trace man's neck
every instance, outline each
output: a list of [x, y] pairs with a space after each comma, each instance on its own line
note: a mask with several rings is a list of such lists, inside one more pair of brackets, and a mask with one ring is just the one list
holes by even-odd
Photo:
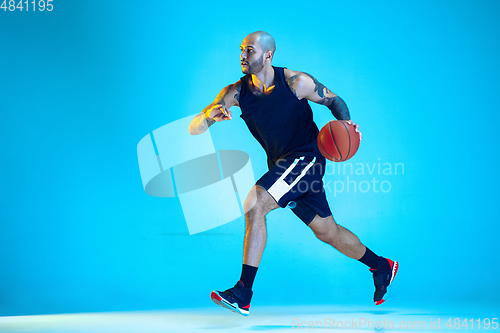
[[271, 66], [267, 66], [269, 67], [264, 67], [259, 73], [253, 74], [251, 76], [254, 87], [258, 88], [261, 92], [265, 93], [273, 89], [275, 84], [275, 75], [274, 68]]

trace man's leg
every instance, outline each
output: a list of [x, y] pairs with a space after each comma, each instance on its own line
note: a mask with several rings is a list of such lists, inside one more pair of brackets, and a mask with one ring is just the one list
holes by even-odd
[[249, 314], [250, 303], [253, 293], [251, 289], [267, 240], [267, 234], [265, 217], [267, 213], [279, 207], [276, 202], [266, 190], [261, 187], [256, 185], [250, 192], [244, 204], [246, 223], [246, 230], [244, 244], [244, 252], [242, 272], [240, 279], [234, 287], [223, 292], [217, 291], [212, 292], [211, 297], [214, 302], [234, 312], [239, 313], [245, 316]]
[[267, 240], [267, 233], [265, 216], [269, 212], [279, 207], [277, 203], [267, 191], [261, 187], [256, 185], [252, 190], [245, 201], [244, 207], [246, 212], [245, 216], [246, 220], [246, 230], [244, 244], [243, 264], [255, 267], [259, 266]]
[[322, 218], [317, 215], [309, 225], [315, 234], [317, 238], [331, 245], [339, 251], [349, 257], [360, 261], [370, 267], [370, 270], [373, 274], [374, 282], [375, 286], [374, 301], [377, 306], [384, 302], [383, 298], [387, 291], [387, 288], [394, 278], [397, 272], [399, 266], [398, 262], [377, 256], [360, 242], [359, 238], [347, 229], [337, 224], [334, 220], [332, 216]]
[[347, 256], [354, 259], [358, 260], [365, 254], [366, 248], [360, 241], [359, 238], [350, 231], [335, 222], [332, 216], [322, 218], [317, 215], [315, 217], [309, 225], [315, 234], [317, 238], [328, 244], [332, 245], [336, 249]]

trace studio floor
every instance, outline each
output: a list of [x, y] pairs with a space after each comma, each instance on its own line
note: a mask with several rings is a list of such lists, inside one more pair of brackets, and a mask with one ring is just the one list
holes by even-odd
[[455, 304], [445, 305], [434, 305], [423, 308], [400, 308], [392, 307], [383, 305], [378, 307], [334, 306], [313, 306], [253, 307], [249, 317], [244, 317], [216, 306], [209, 308], [153, 311], [90, 313], [40, 315], [0, 317], [0, 332], [81, 333], [108, 333], [115, 332], [126, 333], [145, 332], [149, 333], [164, 332], [241, 332], [264, 331], [295, 332], [302, 330], [331, 329], [356, 332], [399, 332], [406, 331], [429, 332], [500, 332], [499, 323], [500, 307], [474, 306], [460, 307]]

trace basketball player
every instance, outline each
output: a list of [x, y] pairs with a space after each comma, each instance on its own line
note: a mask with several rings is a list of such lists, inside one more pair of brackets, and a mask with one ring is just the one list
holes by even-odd
[[336, 119], [348, 121], [354, 125], [361, 138], [358, 125], [352, 123], [348, 109], [344, 101], [309, 74], [271, 65], [275, 49], [274, 39], [266, 32], [258, 31], [246, 36], [241, 45], [241, 68], [245, 75], [239, 81], [224, 88], [210, 105], [192, 120], [189, 130], [192, 135], [202, 133], [215, 123], [232, 119], [231, 106], [238, 106], [241, 110], [241, 116], [252, 134], [266, 151], [269, 171], [260, 178], [246, 199], [244, 205], [246, 224], [242, 273], [240, 279], [234, 287], [222, 292], [213, 290], [211, 297], [214, 302], [237, 313], [248, 316], [252, 294], [252, 286], [266, 243], [267, 235], [265, 218], [267, 213], [279, 207], [291, 206], [292, 210], [314, 233], [318, 239], [329, 244], [342, 253], [367, 265], [372, 273], [375, 286], [374, 301], [377, 306], [384, 302], [383, 298], [398, 269], [398, 262], [377, 255], [361, 243], [357, 236], [334, 221], [326, 199], [322, 181], [325, 169], [325, 159], [319, 151], [317, 144], [318, 129], [313, 119], [309, 101], [324, 105], [329, 108]]

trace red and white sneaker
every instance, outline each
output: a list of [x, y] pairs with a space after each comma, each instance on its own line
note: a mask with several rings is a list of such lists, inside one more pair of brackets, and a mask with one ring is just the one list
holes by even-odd
[[376, 269], [369, 269], [373, 274], [373, 276], [375, 287], [374, 299], [375, 305], [379, 305], [386, 301], [383, 298], [387, 291], [387, 287], [391, 284], [395, 277], [398, 270], [399, 266], [398, 262], [387, 258], [381, 258], [381, 259]]
[[218, 291], [212, 291], [211, 298], [216, 304], [228, 309], [234, 312], [245, 316], [249, 315], [250, 302], [253, 294], [252, 290], [248, 288], [245, 288], [243, 282], [238, 281], [234, 287], [222, 292]]

